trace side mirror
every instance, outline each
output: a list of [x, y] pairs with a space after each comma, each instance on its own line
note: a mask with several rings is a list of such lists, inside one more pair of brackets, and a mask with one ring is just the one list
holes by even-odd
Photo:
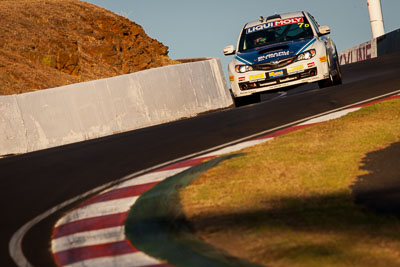
[[325, 35], [330, 34], [330, 27], [328, 26], [320, 26], [319, 29], [320, 35]]
[[226, 46], [223, 51], [225, 56], [236, 54], [234, 53], [236, 52], [234, 46], [232, 45], [228, 45], [230, 46]]

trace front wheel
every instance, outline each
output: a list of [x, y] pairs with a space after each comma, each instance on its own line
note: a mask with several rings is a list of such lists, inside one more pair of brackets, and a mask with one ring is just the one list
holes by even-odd
[[336, 69], [335, 74], [333, 77], [331, 67], [332, 69], [331, 63], [328, 56], [328, 60], [329, 77], [330, 78], [319, 81], [318, 82], [319, 88], [323, 88], [335, 85], [339, 85], [342, 84], [342, 75], [339, 62], [337, 58], [337, 56], [335, 61]]
[[334, 83], [334, 79], [331, 73], [330, 72], [329, 77], [330, 78], [318, 81], [318, 85], [320, 89], [332, 86]]
[[233, 97], [234, 103], [236, 108], [237, 107], [238, 107], [252, 104], [257, 103], [261, 101], [261, 98], [259, 94], [251, 94], [253, 95], [238, 97]]
[[337, 65], [336, 74], [334, 77], [333, 81], [333, 85], [338, 85], [342, 84], [342, 75], [340, 67], [338, 60], [336, 60], [336, 67]]

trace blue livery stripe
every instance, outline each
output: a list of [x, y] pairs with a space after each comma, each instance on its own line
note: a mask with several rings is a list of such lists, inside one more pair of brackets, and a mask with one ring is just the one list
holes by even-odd
[[297, 55], [305, 51], [305, 49], [306, 49], [317, 40], [316, 39], [315, 36], [313, 39], [306, 44], [303, 48], [299, 50], [296, 54]]
[[239, 61], [248, 65], [251, 65], [252, 63], [238, 56], [236, 56], [236, 59]]

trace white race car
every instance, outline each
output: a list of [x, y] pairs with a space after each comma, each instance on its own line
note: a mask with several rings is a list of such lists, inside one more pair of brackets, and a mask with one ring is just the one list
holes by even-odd
[[342, 83], [342, 79], [336, 46], [328, 35], [330, 31], [329, 26], [320, 26], [311, 14], [304, 12], [295, 12], [270, 16], [266, 18], [262, 17], [258, 20], [245, 24], [240, 34], [237, 44], [237, 51], [232, 44], [224, 48], [224, 55], [234, 55], [233, 59], [228, 66], [228, 70], [232, 93], [236, 106], [260, 102], [260, 92], [285, 87], [292, 87], [300, 84], [318, 82], [320, 88]]

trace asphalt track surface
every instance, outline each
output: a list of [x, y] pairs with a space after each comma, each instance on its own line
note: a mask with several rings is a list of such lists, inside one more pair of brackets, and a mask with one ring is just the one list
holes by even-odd
[[[63, 202], [104, 184], [135, 172], [203, 150], [302, 119], [307, 117], [395, 91], [400, 89], [400, 52], [378, 58], [341, 67], [345, 84], [320, 90], [314, 84], [293, 89], [286, 93], [276, 92], [263, 97], [263, 102], [253, 105], [225, 110], [175, 122], [65, 146], [0, 159], [0, 183], [1, 187], [0, 204], [2, 214], [0, 234], [0, 266], [15, 266], [8, 252], [9, 240], [20, 227], [38, 215]], [[30, 262], [36, 266], [50, 266], [54, 264], [49, 249], [49, 243], [52, 227], [64, 209], [47, 218], [31, 229], [23, 240], [23, 252]]]

